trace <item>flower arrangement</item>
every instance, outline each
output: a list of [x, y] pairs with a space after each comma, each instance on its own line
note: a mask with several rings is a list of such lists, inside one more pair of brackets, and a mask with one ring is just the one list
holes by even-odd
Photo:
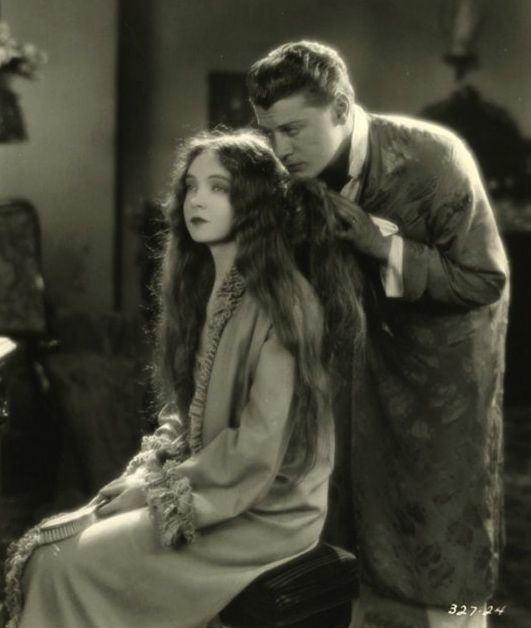
[[45, 52], [39, 49], [33, 43], [22, 43], [18, 42], [12, 37], [10, 29], [7, 23], [0, 21], [0, 73], [4, 72], [30, 79], [35, 77], [39, 69], [47, 60], [47, 56]]

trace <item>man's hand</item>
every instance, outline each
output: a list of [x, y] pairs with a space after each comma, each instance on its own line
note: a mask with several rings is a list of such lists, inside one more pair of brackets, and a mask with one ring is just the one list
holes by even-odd
[[98, 516], [102, 518], [142, 507], [146, 505], [145, 487], [145, 481], [142, 474], [135, 474], [127, 477], [121, 477], [111, 482], [101, 489], [98, 496], [107, 499], [106, 503], [97, 509]]
[[391, 238], [387, 235], [383, 235], [381, 229], [374, 223], [369, 214], [354, 203], [336, 193], [329, 191], [328, 194], [338, 219], [338, 229], [335, 235], [339, 238], [352, 242], [359, 251], [385, 264], [388, 260], [391, 243]]

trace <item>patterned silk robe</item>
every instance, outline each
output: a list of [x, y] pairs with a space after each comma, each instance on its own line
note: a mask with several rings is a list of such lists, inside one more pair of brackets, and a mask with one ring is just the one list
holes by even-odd
[[[351, 462], [358, 539], [363, 582], [373, 599], [365, 617], [380, 626], [410, 625], [408, 614], [400, 624], [400, 601], [421, 607], [434, 606], [448, 611], [451, 604], [483, 604], [493, 592], [498, 565], [502, 527], [502, 394], [508, 297], [506, 257], [477, 166], [463, 142], [445, 129], [407, 118], [370, 115], [368, 150], [360, 185], [353, 199], [365, 212], [395, 222], [404, 241], [402, 277], [404, 289], [402, 298], [389, 298], [383, 293], [379, 264], [360, 255], [369, 283], [376, 295], [376, 307], [369, 310], [369, 341], [367, 369], [354, 381]], [[385, 599], [397, 601], [386, 611]]]

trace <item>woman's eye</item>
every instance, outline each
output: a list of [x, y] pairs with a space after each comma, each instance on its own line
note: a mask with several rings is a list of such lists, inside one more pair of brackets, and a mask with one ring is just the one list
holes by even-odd
[[212, 186], [212, 190], [215, 192], [228, 193], [228, 188], [225, 186], [217, 184], [215, 184]]

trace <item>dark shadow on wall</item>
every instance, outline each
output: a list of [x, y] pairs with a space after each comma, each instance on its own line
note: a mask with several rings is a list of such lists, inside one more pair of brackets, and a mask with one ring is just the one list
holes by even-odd
[[141, 204], [146, 187], [148, 159], [150, 111], [152, 103], [153, 43], [155, 37], [152, 4], [143, 0], [122, 0], [119, 5], [117, 100], [116, 177], [114, 274], [114, 309], [121, 309], [123, 302], [123, 275], [134, 261], [135, 252], [131, 250], [132, 244], [127, 235], [131, 211]]

